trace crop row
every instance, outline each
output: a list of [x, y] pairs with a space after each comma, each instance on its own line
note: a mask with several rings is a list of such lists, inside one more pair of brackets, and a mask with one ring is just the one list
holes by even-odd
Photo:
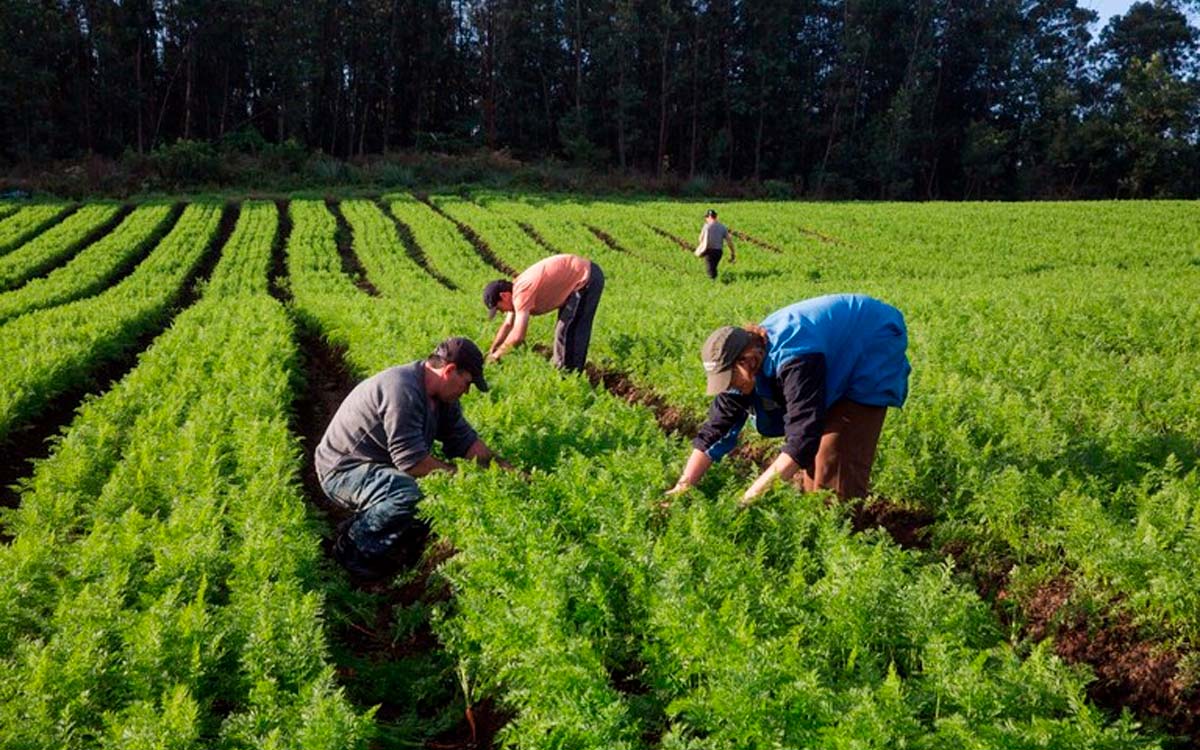
[[[1196, 222], [1178, 207], [1156, 208], [1158, 240], [1142, 238], [1143, 222], [1067, 259], [1082, 230], [1070, 213], [1041, 225], [1040, 254], [1064, 265], [1004, 279], [988, 273], [985, 259], [1000, 253], [990, 224], [995, 208], [955, 207], [955, 211], [978, 214], [975, 234], [959, 232], [960, 254], [941, 244], [935, 219], [950, 210], [942, 207], [860, 207], [873, 233], [915, 234], [906, 242], [871, 244], [848, 228], [859, 212], [845, 207], [775, 207], [749, 211], [751, 232], [789, 250], [778, 254], [741, 243], [740, 269], [756, 263], [756, 276], [713, 286], [697, 268], [664, 286], [657, 274], [629, 273], [608, 287], [592, 347], [600, 364], [620, 369], [699, 420], [706, 407], [694, 359], [705, 334], [719, 324], [752, 321], [795, 299], [836, 291], [865, 291], [898, 305], [908, 317], [914, 373], [911, 402], [888, 417], [873, 484], [884, 497], [924, 507], [938, 518], [932, 534], [936, 546], [957, 548], [978, 572], [993, 576], [1016, 565], [1014, 583], [1027, 587], [1067, 572], [1077, 580], [1080, 594], [1103, 604], [1116, 603], [1141, 621], [1194, 638], [1200, 600], [1185, 582], [1200, 563], [1193, 509], [1199, 496], [1195, 449], [1200, 431], [1198, 379], [1200, 312], [1190, 291], [1200, 280], [1200, 267], [1187, 260], [1195, 242], [1186, 229]], [[614, 238], [641, 236], [648, 221], [675, 228], [699, 219], [694, 203], [625, 208], [629, 221], [610, 225]], [[811, 214], [840, 216], [839, 244], [829, 244], [799, 231]], [[922, 247], [942, 248], [892, 274], [887, 267], [893, 251], [915, 256]], [[542, 203], [536, 209], [579, 216], [578, 205]], [[721, 212], [736, 229], [738, 213], [732, 207]], [[493, 238], [495, 252], [503, 254], [505, 246]], [[1083, 207], [1092, 213], [1119, 209]]]
[[[13, 543], [0, 548], [0, 741], [4, 747], [246, 748], [283, 747], [337, 748], [358, 746], [369, 731], [365, 717], [357, 716], [335, 685], [322, 623], [322, 599], [312, 590], [320, 563], [315, 534], [296, 486], [299, 458], [287, 421], [297, 355], [292, 325], [283, 307], [265, 293], [266, 270], [278, 216], [273, 204], [247, 204], [201, 302], [183, 312], [114, 389], [86, 403], [49, 458], [41, 461], [22, 492], [20, 507], [4, 519]], [[185, 213], [180, 226], [208, 227], [220, 210], [205, 206]]]
[[409, 195], [386, 196], [385, 201], [393, 215], [409, 229], [416, 243], [426, 255], [432, 265], [451, 279], [459, 288], [467, 290], [482, 289], [483, 285], [502, 274], [485, 262], [452, 222], [439, 214], [427, 205]]
[[162, 323], [172, 303], [216, 236], [222, 210], [219, 205], [196, 203], [185, 209], [177, 224], [150, 255], [120, 282], [97, 296], [25, 314], [0, 327], [0, 339], [6, 343], [0, 355], [0, 441], [8, 437], [12, 430], [37, 414], [59, 394], [85, 383], [90, 374], [121, 356], [139, 337]]
[[[176, 212], [167, 204], [148, 204], [135, 209], [111, 232], [78, 253], [71, 261], [47, 274], [0, 296], [0, 322], [9, 320], [31, 311], [50, 307], [96, 293], [117, 279], [166, 233]], [[4, 258], [1, 263], [24, 256], [27, 248], [42, 245], [40, 237], [20, 250]], [[42, 237], [57, 234], [57, 227]], [[73, 216], [60, 227], [73, 221]]]
[[[546, 257], [547, 253], [537, 242], [523, 231], [517, 222], [493, 212], [488, 211], [472, 201], [458, 196], [431, 196], [431, 204], [455, 221], [470, 228], [479, 236], [493, 238], [504, 250], [503, 259], [511, 267], [519, 271]], [[498, 254], [499, 248], [492, 248]]]
[[[493, 446], [532, 471], [529, 481], [491, 471], [425, 479], [434, 527], [460, 551], [446, 568], [456, 593], [437, 629], [461, 664], [468, 691], [497, 694], [517, 716], [505, 731], [508, 739], [523, 747], [697, 747], [872, 743], [920, 746], [1143, 746], [1129, 723], [1110, 724], [1083, 699], [1083, 681], [1042, 647], [1021, 659], [1004, 640], [990, 609], [941, 566], [930, 566], [878, 536], [851, 535], [838, 510], [823, 510], [819, 502], [783, 502], [738, 516], [730, 499], [741, 480], [725, 469], [713, 475], [722, 503], [700, 497], [655, 521], [658, 494], [683, 446], [659, 434], [650, 415], [591, 388], [583, 378], [556, 374], [535, 356], [522, 355], [492, 370], [493, 393], [469, 397], [468, 414]], [[370, 371], [395, 362], [399, 350], [419, 357], [443, 333], [458, 332], [466, 295], [447, 292], [427, 277], [408, 281], [424, 308], [416, 318], [404, 316], [402, 333], [385, 325], [401, 313], [390, 302], [370, 300], [333, 279], [327, 297], [338, 287], [377, 325], [374, 337], [345, 320], [332, 322], [351, 358]], [[332, 241], [307, 246], [312, 268], [330, 267], [335, 259]], [[383, 287], [386, 266], [363, 261], [372, 282]]]
[[48, 203], [20, 207], [11, 214], [0, 220], [0, 256], [18, 247], [26, 241], [42, 232], [70, 210], [69, 206], [58, 203]]
[[58, 224], [23, 245], [19, 249], [0, 258], [0, 291], [10, 289], [44, 272], [71, 255], [82, 246], [89, 236], [115, 216], [120, 209], [116, 204], [95, 203], [84, 206]]

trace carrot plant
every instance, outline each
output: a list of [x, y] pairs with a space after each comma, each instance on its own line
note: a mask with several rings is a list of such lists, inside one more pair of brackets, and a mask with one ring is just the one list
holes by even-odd
[[0, 256], [18, 247], [53, 224], [71, 208], [67, 205], [60, 203], [46, 203], [18, 207], [10, 214], [0, 219]]
[[[0, 323], [34, 310], [46, 308], [96, 293], [112, 282], [126, 268], [163, 238], [172, 225], [172, 210], [169, 204], [146, 204], [135, 209], [111, 232], [84, 249], [64, 265], [39, 278], [33, 280], [21, 287], [0, 295]], [[1, 260], [1, 264], [24, 257], [27, 249], [42, 247], [40, 238]], [[43, 236], [57, 235], [58, 226]], [[73, 216], [60, 226], [70, 224]]]
[[0, 290], [11, 289], [32, 278], [41, 274], [78, 250], [86, 238], [117, 214], [120, 206], [110, 203], [94, 203], [84, 206], [58, 224], [26, 243], [19, 249], [0, 258]]
[[[0, 743], [7, 747], [359, 747], [368, 735], [368, 717], [355, 713], [336, 686], [325, 640], [321, 597], [313, 590], [320, 563], [315, 534], [296, 484], [300, 458], [287, 422], [297, 357], [291, 323], [283, 308], [265, 292], [265, 274], [275, 227], [273, 205], [248, 206], [202, 301], [182, 314], [142, 357], [138, 366], [109, 393], [88, 402], [22, 490], [20, 507], [4, 518], [12, 543], [0, 549], [0, 661]], [[203, 220], [205, 215], [185, 214], [180, 224]]]
[[84, 381], [90, 371], [118, 356], [141, 335], [163, 321], [170, 306], [216, 236], [221, 213], [220, 205], [192, 204], [154, 252], [127, 277], [98, 296], [23, 315], [0, 328], [5, 347], [0, 355], [0, 441], [14, 428], [41, 411], [55, 396]]

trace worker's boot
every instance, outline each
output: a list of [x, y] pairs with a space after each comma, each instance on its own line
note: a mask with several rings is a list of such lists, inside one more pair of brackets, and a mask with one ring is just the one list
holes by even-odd
[[332, 548], [334, 558], [355, 578], [365, 581], [375, 581], [386, 576], [394, 566], [387, 565], [385, 560], [374, 560], [362, 553], [350, 538], [347, 524], [347, 529], [339, 529]]

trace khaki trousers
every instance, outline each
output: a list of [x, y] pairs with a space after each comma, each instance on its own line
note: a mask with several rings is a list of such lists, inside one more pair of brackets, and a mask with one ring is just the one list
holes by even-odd
[[866, 497], [868, 491], [870, 474], [876, 452], [878, 441], [887, 411], [886, 407], [868, 406], [844, 399], [834, 403], [827, 413], [825, 426], [812, 473], [802, 469], [802, 487], [807, 493], [821, 489], [833, 490], [841, 499]]

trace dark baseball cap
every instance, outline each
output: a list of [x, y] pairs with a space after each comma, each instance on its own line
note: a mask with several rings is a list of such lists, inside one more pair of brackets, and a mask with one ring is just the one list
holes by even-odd
[[483, 301], [489, 312], [489, 319], [494, 318], [500, 298], [502, 292], [512, 292], [512, 282], [504, 280], [495, 280], [486, 285], [483, 292]]
[[716, 218], [717, 214], [716, 210], [710, 208], [706, 211], [705, 216], [708, 217]]
[[730, 326], [724, 326], [714, 331], [705, 342], [701, 350], [702, 361], [707, 377], [707, 395], [711, 396], [716, 395], [730, 388], [733, 367], [738, 357], [752, 341], [752, 335], [744, 329]]
[[486, 392], [490, 389], [483, 373], [484, 359], [480, 350], [474, 342], [464, 337], [452, 337], [441, 342], [432, 354], [446, 362], [455, 364], [458, 368], [464, 370], [472, 375], [472, 383], [480, 392]]

